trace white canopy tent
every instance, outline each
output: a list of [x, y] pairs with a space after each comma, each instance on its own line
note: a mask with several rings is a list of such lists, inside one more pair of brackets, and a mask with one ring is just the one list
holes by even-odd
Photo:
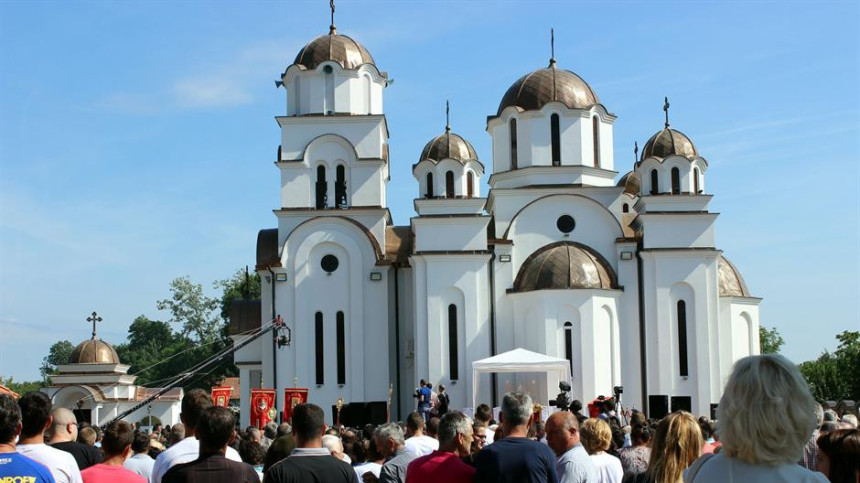
[[548, 380], [548, 387], [557, 387], [558, 382], [563, 381], [571, 383], [570, 361], [564, 359], [560, 359], [520, 348], [484, 359], [473, 362], [473, 408], [477, 407], [479, 373], [529, 373], [544, 372], [557, 378], [554, 385], [550, 385]]

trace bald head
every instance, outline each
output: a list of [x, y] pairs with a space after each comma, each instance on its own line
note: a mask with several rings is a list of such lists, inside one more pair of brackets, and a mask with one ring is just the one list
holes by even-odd
[[573, 413], [565, 411], [560, 411], [551, 415], [547, 421], [546, 426], [546, 433], [547, 443], [556, 454], [560, 456], [572, 448], [580, 444], [579, 429], [578, 421]]
[[53, 421], [50, 431], [50, 438], [49, 443], [53, 444], [61, 442], [75, 441], [77, 438], [77, 421], [73, 412], [65, 408], [59, 407], [53, 409], [51, 413]]

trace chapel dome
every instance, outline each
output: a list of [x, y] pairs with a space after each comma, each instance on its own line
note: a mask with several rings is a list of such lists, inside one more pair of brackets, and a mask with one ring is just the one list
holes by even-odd
[[679, 131], [666, 127], [652, 136], [646, 143], [642, 151], [640, 162], [650, 157], [655, 157], [663, 159], [673, 155], [683, 156], [691, 160], [698, 156], [698, 152], [689, 137]]
[[615, 285], [614, 273], [604, 258], [584, 245], [568, 241], [561, 241], [542, 247], [529, 256], [521, 266], [514, 284], [514, 292], [523, 292], [548, 289], [612, 289]]
[[469, 160], [478, 160], [477, 153], [470, 143], [460, 136], [446, 129], [446, 132], [430, 140], [424, 147], [420, 156], [419, 162], [426, 160], [437, 162], [449, 158], [464, 163]]
[[331, 61], [337, 62], [345, 69], [356, 69], [360, 66], [366, 64], [375, 65], [373, 58], [363, 46], [348, 36], [340, 35], [333, 29], [328, 35], [322, 35], [312, 40], [301, 49], [294, 61], [293, 65], [298, 65], [308, 69], [315, 69], [324, 62]]
[[94, 338], [84, 341], [77, 345], [70, 357], [68, 363], [71, 364], [120, 364], [119, 358], [117, 352], [110, 344], [95, 337]]
[[718, 288], [719, 296], [724, 297], [750, 297], [750, 294], [743, 278], [740, 273], [728, 259], [721, 255], [718, 260]]
[[630, 171], [623, 175], [620, 179], [617, 184], [618, 187], [623, 187], [625, 193], [635, 197], [639, 195], [641, 182], [638, 174], [634, 171]]
[[520, 111], [539, 110], [548, 102], [557, 101], [572, 109], [587, 109], [600, 102], [597, 95], [581, 77], [570, 71], [556, 68], [553, 60], [549, 67], [537, 70], [525, 75], [516, 81], [507, 91], [503, 97], [498, 108], [497, 115], [501, 115], [502, 111], [508, 107], [513, 106], [517, 107]]

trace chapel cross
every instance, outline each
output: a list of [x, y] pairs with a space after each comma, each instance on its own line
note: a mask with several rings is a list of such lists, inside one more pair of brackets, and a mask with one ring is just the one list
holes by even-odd
[[103, 319], [99, 316], [98, 316], [97, 312], [93, 311], [91, 315], [91, 316], [86, 319], [88, 322], [92, 322], [93, 325], [92, 338], [95, 339], [97, 338], [97, 330], [96, 325], [97, 323], [102, 321]]
[[330, 34], [335, 34], [336, 32], [336, 27], [334, 21], [335, 8], [335, 4], [334, 0], [330, 0], [331, 17]]
[[450, 105], [448, 100], [446, 100], [446, 132], [448, 132], [451, 130], [450, 125]]
[[668, 97], [664, 97], [664, 104], [663, 109], [665, 113], [665, 128], [668, 128], [670, 124], [669, 121], [668, 111], [670, 106], [668, 99]]
[[638, 142], [636, 141], [634, 141], [634, 155], [635, 161], [638, 161], [638, 151], [639, 153]]
[[554, 56], [554, 30], [555, 29], [551, 28], [551, 56], [550, 63], [551, 65], [556, 63]]

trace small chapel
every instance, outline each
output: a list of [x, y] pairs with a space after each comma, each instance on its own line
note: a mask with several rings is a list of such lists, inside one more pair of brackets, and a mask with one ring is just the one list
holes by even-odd
[[[446, 386], [453, 408], [472, 407], [473, 399], [496, 406], [506, 390], [527, 390], [544, 405], [558, 393], [557, 383], [538, 373], [472, 374], [472, 362], [521, 348], [569, 362], [572, 398], [587, 401], [623, 386], [624, 405], [655, 413], [683, 408], [699, 415], [711, 415], [735, 360], [759, 352], [759, 305], [736, 268], [716, 245], [716, 214], [707, 208], [714, 195], [706, 188], [709, 163], [690, 138], [669, 123], [667, 98], [665, 124], [656, 126], [632, 166], [615, 162], [613, 138], [614, 115], [584, 79], [552, 59], [542, 68], [523, 67], [523, 76], [500, 88], [498, 110], [487, 114], [486, 130], [492, 141], [492, 152], [480, 154], [448, 125], [414, 150], [414, 207], [388, 207], [386, 192], [391, 164], [408, 161], [389, 158], [389, 136], [383, 100], [390, 80], [361, 42], [338, 32], [333, 20], [328, 32], [305, 44], [275, 83], [286, 91], [285, 111], [276, 117], [281, 133], [274, 164], [280, 177], [280, 203], [274, 210], [276, 226], [259, 231], [255, 264], [263, 286], [257, 328], [282, 317], [293, 343], [279, 349], [268, 336], [259, 339], [234, 354], [240, 371], [242, 407], [248, 407], [251, 387], [275, 388], [281, 405], [285, 387], [308, 387], [308, 400], [329, 410], [336, 400], [362, 404], [390, 402], [392, 420], [401, 419], [415, 407], [414, 390], [420, 379]], [[407, 226], [394, 226], [390, 209], [415, 211]], [[489, 191], [483, 194], [480, 179], [487, 173]], [[234, 329], [236, 342], [246, 338]]]

